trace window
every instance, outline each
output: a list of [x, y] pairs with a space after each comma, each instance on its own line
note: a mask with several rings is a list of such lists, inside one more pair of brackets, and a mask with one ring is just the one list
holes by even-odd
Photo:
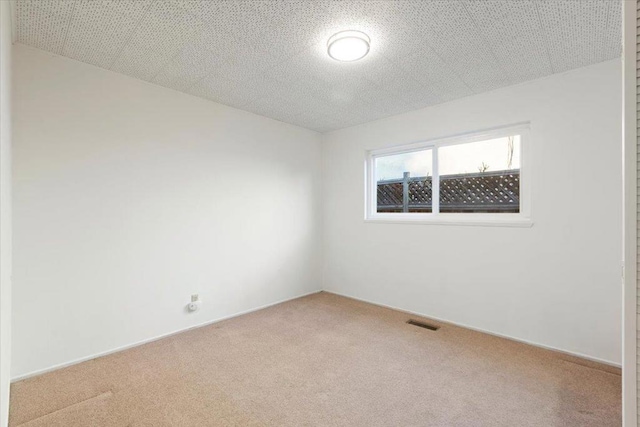
[[512, 127], [390, 148], [367, 152], [367, 220], [473, 224], [530, 226], [529, 190], [524, 162], [526, 158], [528, 126], [521, 125]]

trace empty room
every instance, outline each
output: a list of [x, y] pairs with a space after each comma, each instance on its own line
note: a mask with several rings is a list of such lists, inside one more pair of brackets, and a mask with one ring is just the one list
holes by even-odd
[[0, 427], [149, 426], [469, 426], [638, 426], [638, 191], [640, 104], [640, 2], [613, 0], [1, 0], [0, 11]]

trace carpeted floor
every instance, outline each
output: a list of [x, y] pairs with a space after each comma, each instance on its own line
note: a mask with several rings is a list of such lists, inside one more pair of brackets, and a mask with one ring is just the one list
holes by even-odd
[[322, 292], [249, 314], [13, 384], [11, 392], [10, 426], [355, 426], [621, 426], [621, 379], [619, 370], [542, 349], [445, 324], [436, 332], [406, 324], [406, 314]]

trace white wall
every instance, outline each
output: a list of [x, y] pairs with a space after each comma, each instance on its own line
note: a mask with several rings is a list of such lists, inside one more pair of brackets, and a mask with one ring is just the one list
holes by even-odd
[[[507, 88], [327, 134], [323, 142], [324, 240], [324, 289], [399, 308], [617, 364], [621, 357], [621, 65], [616, 60]], [[523, 122], [531, 121], [533, 228], [520, 228], [364, 223], [364, 158], [366, 150]]]
[[11, 118], [10, 103], [12, 44], [10, 6], [9, 2], [1, 1], [0, 6], [0, 426], [5, 426], [8, 422], [11, 346], [11, 268], [12, 264], [11, 255], [11, 209]]
[[[14, 50], [14, 344], [12, 374], [14, 378], [165, 334], [320, 289], [320, 210], [321, 138], [317, 133], [156, 86], [17, 44]], [[184, 309], [192, 293], [199, 293], [204, 303], [199, 313], [187, 314]]]
[[[149, 84], [17, 44], [14, 50], [14, 339], [12, 376], [16, 378], [315, 290], [325, 289], [614, 363], [620, 363], [621, 139], [620, 62], [613, 61], [331, 133], [325, 136]], [[530, 120], [533, 158], [533, 228], [382, 224], [364, 222], [364, 150], [515, 123]], [[205, 302], [198, 314], [183, 312], [191, 293], [199, 293]], [[323, 173], [324, 215], [321, 219], [320, 175]]]
[[622, 363], [622, 426], [638, 426], [640, 402], [637, 398], [640, 382], [638, 376], [640, 365], [638, 350], [640, 343], [638, 332], [640, 302], [637, 297], [640, 286], [639, 276], [640, 262], [638, 255], [640, 244], [638, 236], [640, 230], [638, 197], [640, 193], [638, 174], [640, 170], [640, 159], [638, 155], [640, 144], [640, 106], [637, 87], [640, 83], [640, 65], [638, 61], [640, 50], [640, 1], [624, 1], [622, 10], [623, 36], [623, 85], [622, 89], [623, 103], [623, 249], [624, 267]]

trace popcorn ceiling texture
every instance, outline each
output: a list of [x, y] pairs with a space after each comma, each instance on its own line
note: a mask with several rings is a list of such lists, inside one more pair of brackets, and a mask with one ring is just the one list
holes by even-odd
[[[336, 0], [119, 0], [18, 0], [16, 7], [18, 42], [234, 107], [322, 132], [338, 129], [619, 57], [621, 53], [621, 2], [615, 0], [479, 1], [370, 0], [366, 1]], [[326, 42], [333, 33], [346, 29], [362, 30], [372, 38], [371, 52], [364, 60], [353, 63], [338, 63], [326, 55]]]

